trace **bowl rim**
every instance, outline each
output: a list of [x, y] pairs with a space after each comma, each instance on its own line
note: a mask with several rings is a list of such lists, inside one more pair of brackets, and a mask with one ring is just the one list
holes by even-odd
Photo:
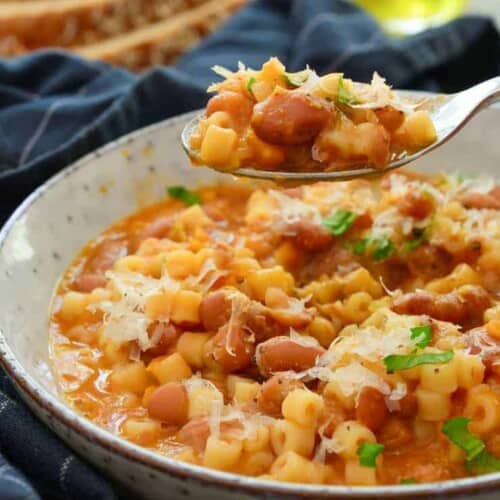
[[[296, 498], [322, 497], [339, 498], [389, 498], [406, 497], [417, 498], [437, 494], [449, 496], [473, 492], [486, 493], [500, 487], [500, 473], [493, 473], [482, 476], [463, 478], [431, 483], [407, 485], [357, 486], [331, 485], [310, 485], [299, 483], [284, 483], [219, 471], [183, 462], [161, 455], [126, 440], [100, 427], [74, 411], [59, 398], [51, 393], [29, 374], [13, 354], [3, 333], [0, 328], [0, 364], [13, 382], [23, 398], [27, 397], [61, 423], [90, 441], [117, 455], [185, 481], [193, 481], [203, 485], [235, 489], [240, 492], [251, 494], [280, 495], [292, 496]], [[95, 160], [110, 152], [121, 148], [162, 129], [166, 129], [187, 121], [200, 111], [198, 110], [171, 117], [123, 136], [89, 153], [66, 167], [51, 177], [34, 191], [19, 205], [0, 230], [0, 250], [15, 224], [41, 196], [47, 193], [67, 176], [91, 164]], [[80, 450], [71, 448], [78, 455]]]

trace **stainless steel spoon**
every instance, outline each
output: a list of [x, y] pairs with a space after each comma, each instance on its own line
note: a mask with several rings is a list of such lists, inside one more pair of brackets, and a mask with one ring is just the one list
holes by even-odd
[[[440, 95], [426, 99], [418, 109], [426, 109], [429, 113], [437, 131], [437, 141], [425, 148], [411, 155], [403, 154], [393, 158], [389, 164], [382, 168], [374, 168], [369, 166], [346, 170], [338, 170], [311, 172], [266, 171], [248, 167], [229, 172], [237, 176], [283, 182], [287, 181], [298, 182], [331, 181], [344, 181], [349, 179], [379, 175], [407, 164], [419, 158], [442, 145], [457, 133], [476, 113], [500, 100], [500, 76], [481, 83], [464, 91], [449, 95]], [[189, 137], [196, 126], [201, 115], [198, 115], [186, 124], [181, 135], [182, 145], [189, 157], [198, 165], [204, 164], [199, 157], [198, 152], [189, 147]], [[402, 92], [403, 96], [408, 97], [409, 93]]]

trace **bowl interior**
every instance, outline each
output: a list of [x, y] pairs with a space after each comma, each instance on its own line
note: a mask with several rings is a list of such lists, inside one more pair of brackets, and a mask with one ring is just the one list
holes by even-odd
[[[0, 233], [0, 354], [8, 364], [32, 386], [54, 395], [58, 394], [48, 364], [47, 331], [48, 308], [54, 288], [61, 274], [85, 243], [110, 224], [140, 207], [164, 197], [166, 185], [181, 184], [191, 187], [218, 181], [231, 181], [233, 177], [213, 172], [207, 169], [190, 167], [179, 142], [182, 127], [191, 115], [185, 115], [167, 121], [126, 137], [88, 156], [56, 176], [24, 202]], [[460, 171], [473, 174], [483, 173], [493, 175], [497, 173], [500, 145], [498, 138], [499, 108], [492, 108], [479, 115], [456, 137], [447, 144], [414, 164], [415, 168], [427, 171]]]

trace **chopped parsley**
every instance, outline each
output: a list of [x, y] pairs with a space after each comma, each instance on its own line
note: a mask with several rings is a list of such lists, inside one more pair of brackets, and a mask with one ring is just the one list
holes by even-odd
[[338, 88], [337, 99], [340, 104], [348, 105], [352, 105], [359, 104], [359, 100], [353, 95], [345, 88], [343, 79], [344, 78], [340, 77], [338, 83]]
[[412, 477], [408, 477], [410, 478], [405, 478], [400, 481], [401, 486], [402, 485], [405, 485], [416, 484], [417, 481]]
[[359, 456], [359, 461], [360, 465], [367, 467], [376, 468], [376, 459], [379, 454], [383, 452], [385, 448], [382, 444], [365, 442], [361, 444], [357, 451], [357, 455]]
[[422, 228], [414, 227], [412, 230], [412, 234], [414, 237], [406, 242], [405, 241], [404, 247], [406, 251], [411, 251], [417, 248], [423, 244], [427, 239], [427, 228]]
[[468, 472], [476, 475], [489, 473], [496, 472], [500, 471], [500, 459], [497, 458], [485, 449], [473, 459], [465, 462], [465, 467]]
[[333, 214], [329, 216], [322, 219], [323, 226], [327, 228], [329, 232], [335, 236], [339, 236], [345, 233], [351, 226], [357, 218], [357, 214], [354, 213], [347, 210], [338, 210]]
[[311, 73], [312, 72], [308, 69], [302, 71], [294, 73], [287, 73], [285, 72], [283, 76], [287, 84], [294, 87], [300, 87], [308, 80]]
[[466, 460], [471, 461], [480, 455], [485, 448], [484, 442], [479, 438], [471, 434], [468, 429], [468, 425], [471, 419], [464, 417], [457, 417], [447, 420], [442, 427], [442, 431], [450, 440], [452, 442], [466, 453]]
[[454, 351], [444, 351], [446, 352], [434, 353], [428, 353], [404, 355], [392, 355], [386, 356], [383, 361], [389, 374], [395, 371], [402, 371], [424, 364], [435, 364], [448, 363], [454, 356]]
[[254, 76], [250, 76], [250, 77], [247, 83], [246, 88], [249, 93], [252, 93], [252, 88], [255, 83], [256, 83], [256, 79]]
[[183, 186], [171, 186], [166, 189], [168, 195], [173, 198], [177, 199], [183, 202], [189, 206], [201, 203], [201, 200], [198, 195], [197, 195]]
[[374, 249], [371, 255], [374, 260], [382, 260], [392, 255], [395, 251], [394, 245], [391, 239], [385, 235], [380, 235], [382, 236], [369, 237], [356, 241], [352, 246], [352, 250], [355, 254], [360, 256], [365, 254], [368, 249]]
[[497, 458], [488, 451], [483, 440], [470, 433], [468, 429], [468, 425], [471, 419], [464, 417], [456, 417], [446, 421], [442, 427], [442, 431], [448, 438], [452, 442], [466, 453], [465, 468], [469, 473], [477, 475], [500, 471], [500, 459]]
[[423, 326], [417, 326], [410, 329], [411, 334], [411, 338], [415, 343], [418, 347], [423, 348], [427, 347], [431, 341], [432, 337], [431, 330], [431, 325], [425, 325]]
[[394, 246], [391, 240], [386, 236], [380, 236], [375, 241], [375, 249], [372, 256], [373, 256], [374, 260], [382, 260], [386, 258], [391, 255], [395, 251]]

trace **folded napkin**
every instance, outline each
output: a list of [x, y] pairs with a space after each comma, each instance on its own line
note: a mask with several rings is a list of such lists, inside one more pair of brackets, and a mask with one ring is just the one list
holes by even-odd
[[[308, 64], [320, 73], [340, 71], [357, 80], [368, 82], [376, 69], [395, 87], [451, 92], [500, 74], [500, 37], [492, 22], [485, 18], [465, 17], [441, 27], [404, 39], [389, 39], [371, 18], [345, 0], [258, 0], [245, 7], [219, 31], [181, 59], [174, 67], [156, 68], [141, 76], [97, 62], [86, 61], [61, 51], [44, 51], [16, 59], [0, 61], [0, 224], [4, 221], [19, 202], [35, 188], [59, 170], [86, 153], [125, 133], [176, 114], [203, 106], [207, 98], [205, 88], [216, 78], [210, 69], [215, 63], [234, 69], [239, 59], [251, 67], [259, 67], [269, 56], [276, 55], [294, 72]], [[111, 499], [124, 497], [120, 490], [79, 458], [39, 422], [21, 402], [4, 374], [0, 371], [0, 499]]]

